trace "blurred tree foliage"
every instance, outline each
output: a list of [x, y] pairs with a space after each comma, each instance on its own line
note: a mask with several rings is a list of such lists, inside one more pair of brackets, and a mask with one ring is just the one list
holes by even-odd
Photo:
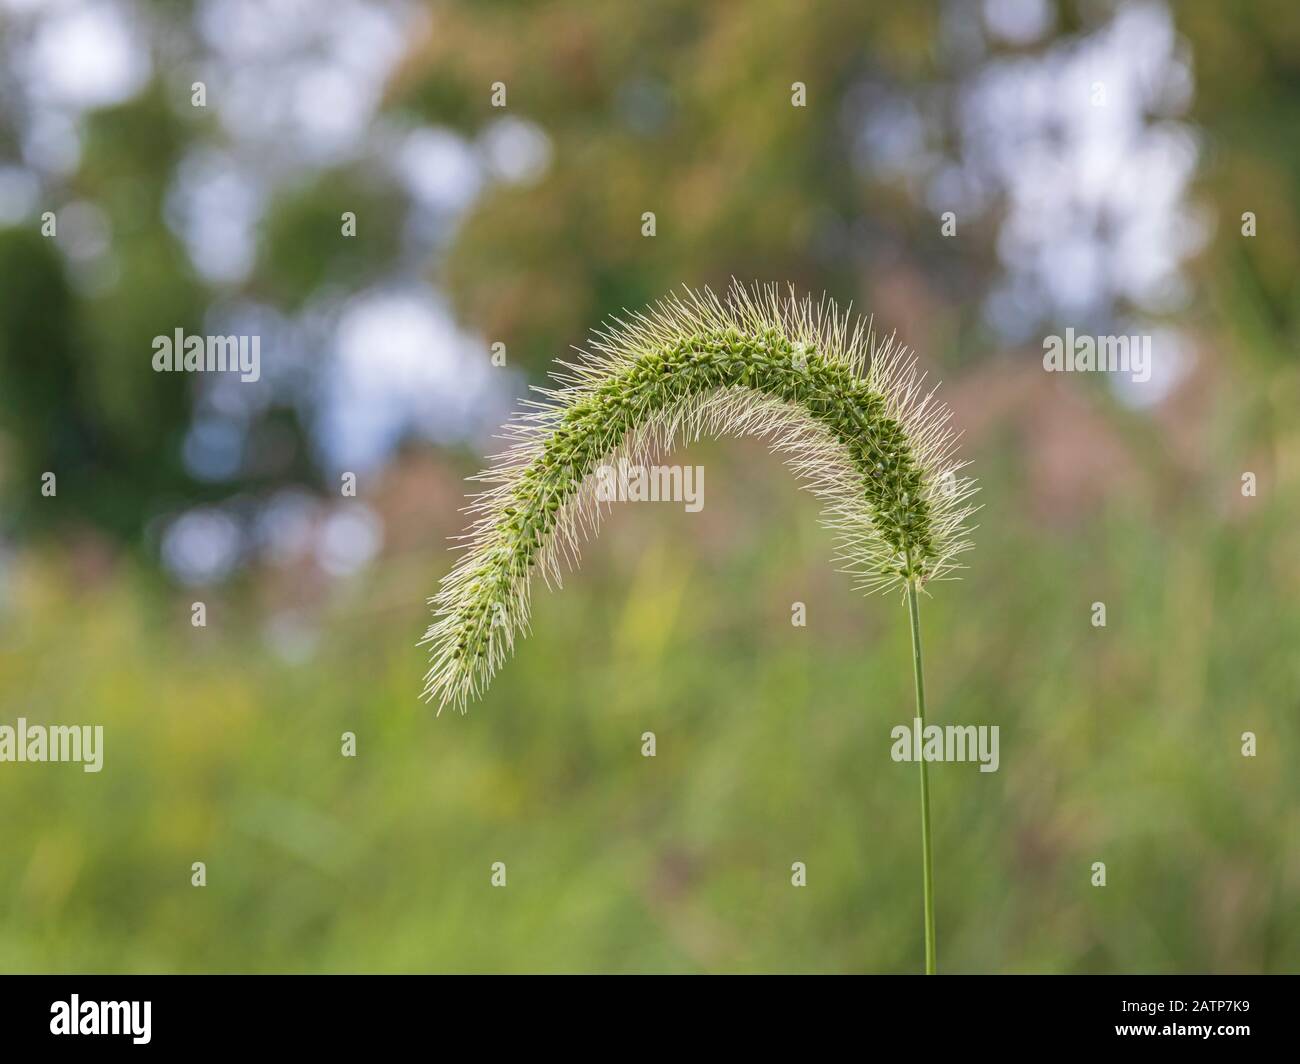
[[[157, 92], [150, 92], [124, 105], [92, 113], [87, 119], [81, 165], [54, 202], [89, 201], [106, 215], [112, 234], [116, 281], [108, 291], [74, 285], [64, 258], [51, 240], [39, 235], [39, 221], [0, 232], [0, 402], [5, 412], [5, 461], [0, 467], [7, 501], [5, 524], [24, 520], [36, 528], [87, 521], [115, 535], [132, 536], [151, 512], [169, 498], [204, 496], [204, 488], [191, 480], [181, 465], [181, 443], [189, 420], [187, 383], [181, 377], [151, 372], [152, 338], [177, 327], [198, 332], [207, 296], [192, 274], [185, 252], [163, 222], [162, 204], [171, 171], [181, 156], [188, 135]], [[57, 495], [40, 497], [40, 476], [48, 470], [57, 474]]]
[[[1235, 7], [1232, 19], [1213, 0], [1198, 0], [1175, 7], [1180, 31], [1186, 35], [1194, 55], [1197, 85], [1193, 116], [1207, 134], [1208, 158], [1201, 171], [1201, 187], [1216, 216], [1214, 240], [1202, 259], [1202, 290], [1209, 296], [1199, 315], [1223, 341], [1221, 351], [1241, 371], [1231, 433], [1235, 447], [1268, 450], [1273, 464], [1282, 464], [1283, 441], [1300, 438], [1294, 410], [1300, 401], [1300, 159], [1300, 142], [1294, 133], [1300, 124], [1300, 6], [1281, 0], [1260, 0]], [[1243, 237], [1246, 211], [1254, 215], [1254, 236]], [[1290, 469], [1291, 481], [1300, 480], [1300, 470]]]
[[[452, 122], [465, 133], [477, 134], [503, 114], [491, 106], [490, 85], [504, 83], [510, 112], [538, 123], [552, 140], [555, 160], [539, 185], [498, 187], [475, 207], [448, 258], [443, 277], [464, 317], [491, 336], [508, 337], [529, 365], [537, 366], [582, 339], [593, 323], [622, 308], [636, 308], [681, 285], [725, 287], [730, 278], [785, 281], [847, 301], [862, 298], [869, 250], [906, 247], [914, 259], [952, 258], [935, 226], [903, 212], [898, 192], [867, 185], [853, 167], [850, 93], [875, 76], [919, 82], [935, 75], [936, 4], [757, 3], [706, 5], [678, 0], [655, 5], [513, 4], [438, 4], [434, 31], [395, 80], [392, 103], [425, 121]], [[642, 215], [655, 212], [656, 236], [642, 236]], [[806, 106], [793, 105], [795, 82], [806, 87]]]
[[[558, 0], [548, 3], [432, 2], [428, 33], [414, 38], [381, 108], [385, 121], [451, 127], [476, 144], [506, 115], [536, 123], [551, 141], [551, 163], [536, 183], [489, 183], [428, 266], [466, 325], [508, 345], [512, 362], [535, 374], [611, 312], [638, 307], [677, 286], [778, 279], [872, 309], [882, 286], [904, 276], [926, 300], [917, 314], [929, 357], [951, 362], [989, 349], [978, 320], [979, 299], [998, 272], [996, 212], [963, 228], [960, 242], [943, 240], [934, 213], [897, 184], [878, 180], [854, 163], [854, 134], [862, 101], [882, 86], [950, 86], [961, 72], [943, 42], [957, 13], [945, 5], [819, 2], [600, 4]], [[76, 278], [31, 217], [0, 233], [0, 481], [10, 502], [2, 520], [10, 531], [87, 523], [130, 540], [159, 512], [286, 481], [321, 483], [309, 439], [310, 404], [281, 401], [253, 412], [254, 426], [272, 422], [289, 460], [214, 483], [196, 479], [181, 457], [196, 400], [194, 381], [149, 372], [150, 339], [178, 328], [201, 332], [212, 307], [244, 295], [293, 314], [323, 291], [352, 292], [381, 279], [403, 253], [409, 194], [372, 158], [304, 172], [303, 181], [276, 189], [259, 229], [255, 268], [238, 286], [214, 286], [195, 274], [183, 245], [164, 220], [177, 167], [190, 151], [228, 136], [210, 115], [177, 104], [174, 72], [160, 68], [142, 95], [87, 116], [77, 170], [42, 196], [42, 207], [87, 200], [108, 216], [116, 281], [105, 287]], [[1172, 9], [1195, 57], [1195, 113], [1208, 147], [1201, 191], [1218, 223], [1201, 275], [1214, 297], [1200, 306], [1201, 324], [1221, 326], [1264, 366], [1292, 359], [1299, 328], [1300, 154], [1291, 135], [1300, 98], [1300, 12], [1289, 0], [1252, 0], [1227, 17], [1213, 0], [1190, 0]], [[1106, 6], [1058, 3], [1057, 36], [1089, 28]], [[157, 31], [199, 39], [188, 8], [158, 7]], [[1278, 427], [1287, 411], [1264, 398], [1241, 432]], [[16, 154], [14, 105], [0, 102], [0, 153]], [[39, 476], [56, 470], [62, 486], [57, 499], [37, 506]], [[363, 218], [358, 240], [339, 239], [339, 217], [346, 208]], [[1241, 241], [1237, 219], [1249, 208], [1260, 218], [1257, 238]], [[507, 109], [490, 106], [495, 82], [507, 86]], [[328, 372], [324, 352], [311, 353], [308, 374]], [[793, 83], [806, 85], [807, 107], [792, 106]], [[656, 213], [656, 236], [641, 235], [645, 211]]]

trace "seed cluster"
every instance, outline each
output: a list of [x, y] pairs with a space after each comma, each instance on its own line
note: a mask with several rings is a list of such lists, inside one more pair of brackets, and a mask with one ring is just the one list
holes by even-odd
[[645, 459], [702, 434], [741, 433], [763, 436], [823, 504], [823, 523], [837, 535], [840, 561], [865, 592], [887, 590], [947, 578], [966, 548], [973, 481], [960, 477], [947, 411], [923, 386], [911, 357], [890, 339], [879, 343], [861, 320], [852, 325], [829, 304], [781, 297], [777, 289], [732, 287], [725, 302], [705, 290], [671, 298], [594, 334], [591, 351], [556, 375], [560, 385], [506, 427], [515, 444], [478, 478], [492, 485], [474, 499], [466, 552], [431, 601], [436, 615], [424, 638], [432, 650], [425, 695], [462, 708], [483, 689], [527, 629], [531, 581], [538, 572], [551, 584], [576, 560], [578, 544], [600, 524], [601, 506], [591, 490], [597, 468], [619, 456]]
[[505, 602], [519, 579], [525, 577], [550, 534], [560, 508], [633, 427], [649, 415], [714, 389], [744, 388], [803, 407], [847, 449], [856, 467], [879, 534], [892, 548], [899, 578], [924, 577], [933, 550], [927, 526], [930, 508], [921, 495], [922, 474], [909, 453], [904, 428], [885, 412], [885, 400], [846, 365], [825, 359], [814, 345], [794, 344], [773, 327], [748, 336], [735, 327], [685, 337], [639, 356], [622, 374], [611, 377], [569, 408], [535, 462], [525, 470], [509, 504], [503, 507], [499, 543], [478, 568], [473, 585], [479, 593], [463, 617], [454, 657], [487, 655], [501, 619], [494, 605]]

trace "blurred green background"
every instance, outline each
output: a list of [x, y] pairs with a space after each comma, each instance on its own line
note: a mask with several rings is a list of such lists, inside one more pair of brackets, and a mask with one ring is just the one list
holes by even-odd
[[[780, 463], [751, 440], [699, 443], [673, 460], [706, 466], [705, 507], [620, 506], [562, 592], [537, 594], [534, 633], [466, 717], [420, 703], [426, 601], [449, 564], [465, 488], [511, 403], [603, 318], [681, 286], [779, 280], [850, 303], [913, 346], [953, 407], [984, 503], [968, 572], [922, 605], [932, 719], [1001, 727], [1001, 769], [939, 764], [932, 772], [940, 969], [955, 972], [1300, 971], [1300, 422], [1300, 208], [1300, 10], [1287, 0], [1132, 2], [584, 4], [68, 0], [0, 3], [0, 721], [103, 724], [105, 768], [0, 763], [0, 971], [919, 971], [922, 959], [916, 766], [891, 762], [889, 729], [912, 716], [906, 612], [894, 599], [861, 599], [828, 564], [832, 539]], [[1065, 330], [1153, 336], [1152, 381], [1043, 373], [1042, 339]], [[151, 338], [174, 331], [261, 335], [260, 382], [151, 371]], [[190, 886], [192, 862], [207, 863], [207, 887]]]

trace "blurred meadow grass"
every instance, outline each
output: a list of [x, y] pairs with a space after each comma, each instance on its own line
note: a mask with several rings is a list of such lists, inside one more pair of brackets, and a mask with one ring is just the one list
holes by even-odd
[[[706, 467], [706, 509], [693, 515], [671, 505], [620, 506], [562, 592], [538, 594], [534, 633], [469, 715], [435, 715], [418, 701], [423, 599], [450, 557], [441, 542], [401, 552], [331, 593], [307, 657], [273, 654], [239, 590], [209, 602], [210, 627], [191, 629], [187, 603], [129, 564], [80, 585], [54, 557], [26, 556], [12, 573], [0, 647], [3, 717], [105, 724], [105, 772], [89, 776], [75, 766], [12, 766], [0, 776], [0, 806], [9, 811], [0, 892], [12, 917], [0, 924], [0, 968], [10, 971], [913, 971], [918, 965], [920, 906], [914, 771], [889, 759], [889, 727], [910, 718], [905, 611], [894, 599], [861, 599], [825, 564], [832, 543], [778, 461], [752, 442], [720, 441], [680, 453]], [[1300, 622], [1293, 502], [1263, 498], [1228, 532], [1188, 513], [1152, 522], [1137, 499], [1119, 500], [1052, 535], [1024, 515], [1010, 449], [979, 454], [985, 507], [972, 569], [923, 604], [934, 720], [1001, 725], [1001, 770], [941, 765], [933, 775], [941, 962], [945, 971], [1292, 971], [1300, 948], [1298, 781], [1286, 754], [1297, 746], [1296, 653]], [[1090, 626], [1093, 598], [1107, 601], [1108, 627]], [[489, 888], [490, 865], [505, 861], [509, 887]], [[1260, 736], [1256, 759], [1239, 755], [1243, 730]], [[189, 886], [193, 860], [207, 862], [207, 888]], [[807, 863], [808, 888], [790, 886], [791, 862]], [[1090, 865], [1105, 860], [1109, 886], [1090, 887]], [[342, 732], [358, 734], [358, 757], [340, 757]], [[807, 628], [790, 626], [792, 602], [807, 603]], [[658, 757], [640, 756], [642, 732], [656, 732]]]

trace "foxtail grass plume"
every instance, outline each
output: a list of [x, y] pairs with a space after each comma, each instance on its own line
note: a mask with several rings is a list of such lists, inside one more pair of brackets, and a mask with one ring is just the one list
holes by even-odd
[[962, 476], [947, 410], [917, 371], [914, 358], [892, 338], [878, 339], [867, 322], [851, 320], [830, 302], [783, 296], [776, 286], [746, 288], [734, 283], [724, 298], [689, 290], [599, 329], [576, 361], [559, 363], [552, 388], [543, 388], [505, 428], [508, 446], [476, 480], [487, 486], [467, 507], [473, 522], [460, 540], [464, 552], [431, 601], [435, 616], [422, 642], [431, 648], [423, 697], [463, 710], [483, 690], [528, 628], [533, 574], [558, 587], [564, 570], [576, 564], [581, 543], [596, 532], [607, 504], [598, 497], [596, 471], [604, 466], [649, 464], [675, 447], [711, 435], [754, 435], [767, 441], [823, 505], [823, 523], [836, 534], [836, 560], [865, 593], [913, 588], [954, 575], [968, 539], [974, 481]]

